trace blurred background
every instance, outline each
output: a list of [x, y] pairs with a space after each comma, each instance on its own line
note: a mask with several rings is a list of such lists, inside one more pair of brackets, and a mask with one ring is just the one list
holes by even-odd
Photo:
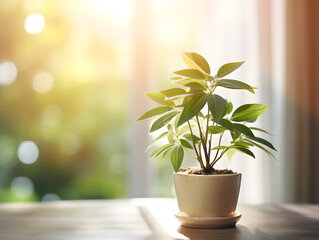
[[[148, 91], [159, 91], [172, 86], [169, 79], [174, 71], [185, 68], [179, 53], [193, 51], [205, 56], [214, 72], [225, 62], [246, 61], [242, 68], [232, 75], [234, 79], [239, 79], [259, 88], [254, 97], [247, 93], [226, 90], [221, 92], [236, 103], [235, 107], [247, 102], [259, 102], [273, 106], [257, 124], [273, 133], [268, 139], [276, 145], [278, 162], [259, 152], [255, 161], [237, 153], [231, 162], [224, 158], [219, 164], [219, 168], [229, 168], [243, 173], [240, 201], [244, 203], [319, 202], [319, 103], [317, 91], [319, 91], [319, 37], [318, 0], [217, 0], [185, 1], [151, 0], [59, 0], [53, 1], [33, 0], [0, 1], [0, 202], [122, 198], [135, 197], [173, 197], [172, 170], [169, 159], [148, 160], [149, 152], [144, 151], [154, 137], [148, 134], [150, 122], [134, 122], [140, 115], [154, 105], [142, 93]], [[186, 159], [185, 166], [196, 164]]]

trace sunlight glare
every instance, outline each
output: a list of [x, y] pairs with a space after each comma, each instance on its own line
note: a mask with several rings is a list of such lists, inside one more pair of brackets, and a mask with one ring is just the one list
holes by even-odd
[[37, 161], [37, 160], [39, 156], [39, 151], [38, 147], [34, 142], [30, 141], [25, 141], [21, 142], [18, 148], [17, 154], [20, 161], [25, 164], [32, 164]]
[[46, 193], [42, 199], [42, 201], [46, 202], [47, 201], [58, 201], [62, 199], [56, 194], [52, 193], [48, 193], [47, 195]]
[[19, 177], [14, 178], [11, 184], [11, 190], [14, 195], [21, 199], [24, 199], [29, 198], [32, 194], [34, 190], [34, 186], [32, 182], [29, 178], [21, 176]]
[[46, 93], [50, 91], [52, 89], [54, 80], [53, 79], [52, 75], [48, 74], [50, 73], [43, 72], [41, 72], [36, 74], [33, 80], [33, 87], [36, 92], [41, 93]]
[[13, 83], [16, 80], [18, 72], [17, 69], [16, 65], [11, 61], [6, 60], [1, 63], [0, 64], [0, 85], [9, 85]]
[[27, 32], [31, 34], [35, 34], [40, 33], [43, 29], [45, 25], [45, 19], [42, 14], [36, 13], [38, 14], [30, 14], [25, 21], [25, 29]]

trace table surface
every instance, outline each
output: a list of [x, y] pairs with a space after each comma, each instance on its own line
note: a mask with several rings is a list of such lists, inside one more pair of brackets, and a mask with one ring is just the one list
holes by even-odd
[[177, 210], [176, 199], [154, 199], [99, 200], [49, 202], [35, 203], [10, 203], [0, 204], [0, 240], [30, 240], [46, 240], [65, 239], [69, 240], [100, 239], [153, 239], [237, 239], [319, 239], [319, 205], [263, 205], [249, 206], [241, 205], [236, 209], [243, 215], [235, 228], [221, 229], [198, 229], [182, 227], [173, 215]]

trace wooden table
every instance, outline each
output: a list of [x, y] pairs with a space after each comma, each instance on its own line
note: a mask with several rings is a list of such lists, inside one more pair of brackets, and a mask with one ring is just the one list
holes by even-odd
[[177, 210], [176, 199], [129, 199], [125, 200], [106, 200], [68, 201], [37, 203], [16, 203], [0, 204], [0, 240], [7, 240], [39, 240], [62, 240], [111, 239], [115, 240], [120, 239], [207, 239], [294, 239], [319, 239], [319, 205], [285, 205], [239, 206], [237, 210], [243, 215], [236, 228], [222, 229], [195, 229], [182, 227], [173, 215]]

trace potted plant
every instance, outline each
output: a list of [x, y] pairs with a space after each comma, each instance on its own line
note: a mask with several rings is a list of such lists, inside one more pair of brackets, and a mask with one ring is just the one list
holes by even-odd
[[[149, 147], [161, 139], [166, 138], [168, 142], [151, 152], [150, 158], [161, 156], [165, 157], [170, 155], [171, 163], [174, 169], [174, 181], [177, 199], [180, 211], [175, 216], [181, 221], [183, 226], [198, 227], [209, 227], [214, 228], [234, 226], [239, 219], [241, 215], [235, 212], [240, 188], [241, 174], [227, 169], [219, 170], [214, 168], [215, 164], [231, 151], [239, 151], [251, 157], [256, 158], [250, 148], [257, 147], [273, 157], [275, 156], [268, 150], [276, 150], [272, 144], [261, 137], [257, 137], [257, 133], [269, 133], [262, 129], [250, 125], [271, 106], [259, 104], [247, 104], [240, 106], [234, 110], [232, 102], [215, 93], [216, 88], [224, 88], [249, 91], [254, 94], [255, 88], [241, 81], [225, 78], [245, 62], [235, 62], [224, 64], [218, 71], [216, 75], [211, 75], [210, 67], [206, 60], [199, 53], [181, 53], [184, 62], [190, 68], [174, 72], [178, 76], [171, 78], [172, 83], [179, 86], [159, 92], [150, 92], [144, 93], [152, 100], [162, 105], [146, 112], [138, 120], [156, 118], [151, 127], [150, 132], [152, 133], [161, 129], [165, 129], [156, 137]], [[199, 167], [181, 168], [185, 152], [198, 161]], [[227, 143], [223, 138], [227, 133], [230, 137]]]

